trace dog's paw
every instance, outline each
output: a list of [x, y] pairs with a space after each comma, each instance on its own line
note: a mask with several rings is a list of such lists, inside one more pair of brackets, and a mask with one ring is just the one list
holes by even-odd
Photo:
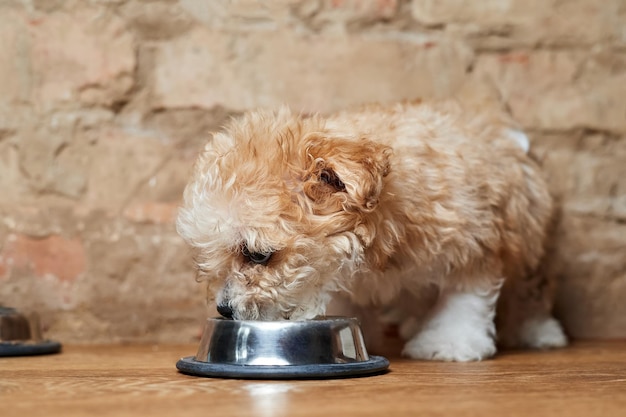
[[469, 361], [477, 361], [488, 358], [494, 355], [496, 351], [494, 340], [485, 332], [481, 332], [458, 334], [443, 334], [438, 330], [427, 329], [417, 335], [406, 344], [402, 353], [405, 356], [415, 359], [464, 362]]
[[530, 320], [523, 324], [520, 330], [520, 346], [527, 347], [538, 349], [545, 349], [563, 347], [567, 345], [568, 341], [558, 321], [550, 316], [545, 318]]

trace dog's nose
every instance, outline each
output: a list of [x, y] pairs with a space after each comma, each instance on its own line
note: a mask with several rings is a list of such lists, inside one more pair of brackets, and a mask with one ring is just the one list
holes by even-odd
[[217, 310], [219, 314], [225, 318], [232, 319], [233, 317], [233, 311], [231, 307], [227, 304], [221, 304], [217, 305]]

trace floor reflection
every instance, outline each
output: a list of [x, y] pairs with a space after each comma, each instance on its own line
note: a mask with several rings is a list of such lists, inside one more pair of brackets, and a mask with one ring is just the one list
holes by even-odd
[[262, 416], [273, 416], [278, 412], [287, 410], [289, 403], [289, 394], [296, 391], [296, 385], [290, 382], [282, 382], [272, 381], [270, 382], [251, 382], [246, 384], [244, 388], [248, 393], [252, 402], [256, 414]]

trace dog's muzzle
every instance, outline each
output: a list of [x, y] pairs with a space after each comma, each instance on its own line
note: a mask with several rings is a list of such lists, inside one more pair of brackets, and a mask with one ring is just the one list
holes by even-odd
[[218, 304], [217, 306], [217, 310], [219, 314], [225, 318], [230, 319], [232, 319], [234, 314], [232, 308], [227, 304]]

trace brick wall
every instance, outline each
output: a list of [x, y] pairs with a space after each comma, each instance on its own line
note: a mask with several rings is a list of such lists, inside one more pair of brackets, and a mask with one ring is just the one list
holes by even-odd
[[90, 342], [123, 341], [189, 341], [195, 338], [206, 311], [203, 286], [194, 283], [189, 252], [174, 231], [173, 220], [192, 161], [211, 130], [218, 128], [228, 117], [258, 106], [273, 106], [285, 102], [299, 109], [324, 112], [367, 101], [389, 101], [418, 97], [444, 97], [460, 93], [489, 95], [503, 102], [530, 133], [532, 145], [544, 160], [553, 188], [562, 195], [565, 215], [554, 266], [562, 280], [556, 309], [571, 334], [578, 337], [626, 337], [626, 159], [626, 3], [622, 0], [488, 0], [477, 2], [454, 0], [224, 0], [0, 0], [0, 303], [42, 313], [50, 336], [66, 341]]

